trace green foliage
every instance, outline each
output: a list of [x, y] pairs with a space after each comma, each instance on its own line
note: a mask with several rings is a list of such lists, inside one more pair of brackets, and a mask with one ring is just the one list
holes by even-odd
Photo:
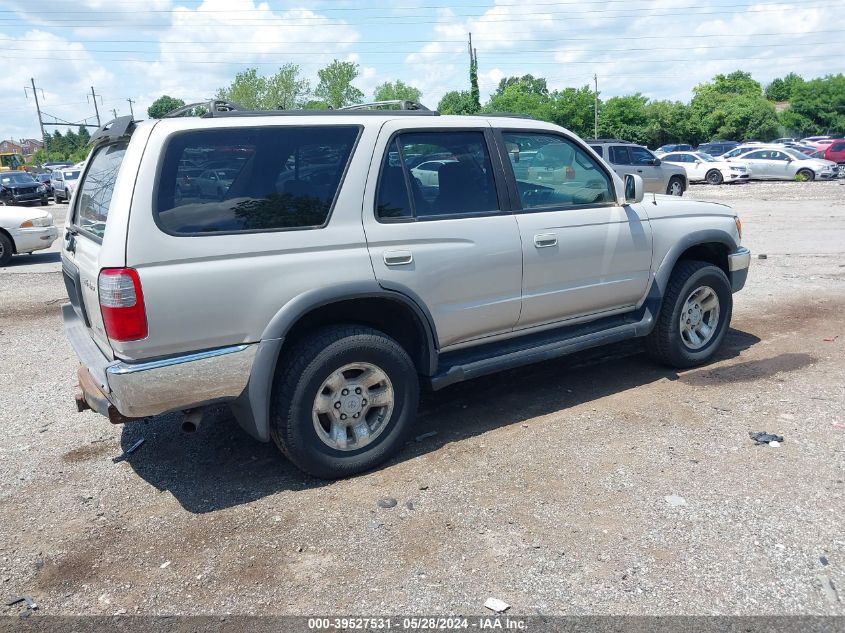
[[445, 94], [440, 101], [437, 108], [442, 114], [451, 114], [462, 115], [475, 114], [477, 111], [470, 91], [452, 91]]
[[765, 97], [771, 101], [779, 102], [790, 101], [797, 88], [804, 83], [804, 79], [800, 76], [793, 72], [788, 74], [784, 77], [775, 79], [765, 88]]
[[810, 133], [833, 133], [840, 134], [845, 132], [845, 75], [840, 73], [804, 82], [795, 86], [790, 102], [789, 110], [785, 111], [782, 116], [784, 126], [801, 134]]
[[228, 87], [219, 89], [216, 94], [217, 98], [233, 102], [251, 110], [261, 110], [292, 109], [300, 106], [304, 98], [310, 92], [310, 83], [300, 76], [300, 67], [292, 63], [287, 63], [280, 67], [274, 75], [268, 76], [260, 76], [256, 68], [249, 68], [237, 74], [232, 82]]
[[405, 100], [419, 102], [421, 98], [422, 94], [419, 89], [406, 84], [399, 79], [394, 82], [385, 82], [377, 86], [374, 93], [374, 101]]
[[180, 107], [184, 106], [185, 102], [181, 99], [171, 97], [167, 95], [163, 95], [154, 101], [147, 110], [148, 116], [153, 119], [160, 119], [173, 110]]
[[695, 143], [717, 137], [741, 140], [769, 140], [779, 133], [779, 121], [773, 104], [764, 97], [759, 83], [752, 79], [749, 73], [736, 71], [728, 75], [716, 75], [713, 80], [695, 87], [694, 96], [690, 105], [690, 141]]
[[551, 121], [568, 129], [584, 138], [592, 138], [594, 134], [595, 94], [591, 88], [585, 86], [581, 88], [567, 88], [550, 93], [550, 99], [552, 103], [552, 114]]
[[507, 88], [514, 85], [519, 86], [521, 91], [547, 96], [549, 94], [546, 79], [542, 78], [535, 78], [532, 74], [527, 74], [520, 77], [514, 76], [501, 79], [496, 91], [493, 95], [493, 97], [499, 96], [503, 94]]
[[359, 67], [357, 63], [335, 59], [326, 67], [318, 71], [319, 83], [314, 92], [315, 96], [319, 98], [335, 109], [361, 102], [364, 96], [363, 92], [351, 84], [359, 76]]
[[480, 95], [478, 76], [477, 60], [474, 49], [471, 52], [471, 60], [469, 73], [470, 81], [470, 91], [472, 111], [471, 113], [476, 113], [481, 110]]
[[644, 144], [648, 142], [648, 128], [649, 124], [647, 110], [648, 99], [640, 94], [610, 98], [601, 106], [599, 121], [599, 136], [604, 137], [624, 139], [637, 143]]

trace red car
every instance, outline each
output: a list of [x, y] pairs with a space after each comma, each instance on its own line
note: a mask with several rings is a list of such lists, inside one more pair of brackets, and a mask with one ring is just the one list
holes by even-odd
[[845, 139], [835, 139], [824, 151], [824, 159], [832, 161], [841, 164], [845, 164]]

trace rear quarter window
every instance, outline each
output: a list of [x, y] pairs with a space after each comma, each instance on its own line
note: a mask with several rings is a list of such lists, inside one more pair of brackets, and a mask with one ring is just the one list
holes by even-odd
[[360, 131], [360, 126], [287, 126], [198, 130], [177, 134], [168, 142], [159, 172], [153, 212], [158, 226], [167, 233], [178, 235], [196, 235], [318, 228], [327, 222]]
[[[104, 146], [95, 150], [89, 161], [88, 167], [77, 194], [76, 201], [75, 226], [101, 240], [106, 230], [109, 211], [119, 170], [126, 152], [127, 142], [121, 142]], [[64, 178], [68, 180], [78, 177], [79, 171], [64, 171]]]

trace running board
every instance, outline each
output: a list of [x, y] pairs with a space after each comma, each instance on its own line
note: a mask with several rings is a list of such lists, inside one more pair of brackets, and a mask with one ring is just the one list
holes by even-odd
[[458, 382], [563, 356], [591, 348], [647, 335], [651, 330], [655, 319], [648, 308], [643, 308], [634, 313], [604, 318], [593, 322], [568, 326], [494, 343], [487, 344], [444, 354], [440, 358], [438, 371], [431, 379], [431, 390], [438, 390]]

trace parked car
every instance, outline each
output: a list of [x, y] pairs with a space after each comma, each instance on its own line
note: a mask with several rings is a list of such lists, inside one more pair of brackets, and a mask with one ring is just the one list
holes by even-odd
[[[576, 135], [551, 123], [506, 116], [439, 116], [434, 112], [346, 111], [269, 113], [222, 111], [212, 102], [205, 117], [174, 118], [135, 123], [128, 117], [112, 121], [93, 136], [93, 148], [69, 211], [61, 262], [70, 300], [62, 309], [68, 337], [80, 360], [78, 408], [91, 408], [117, 422], [174, 411], [189, 411], [184, 424], [195, 427], [208, 403], [227, 403], [246, 432], [263, 441], [273, 441], [294, 464], [319, 478], [345, 477], [377, 466], [401, 449], [412, 431], [421, 387], [437, 390], [464, 380], [632, 337], [643, 337], [653, 359], [677, 368], [706, 363], [719, 348], [731, 321], [733, 294], [744, 286], [751, 255], [741, 244], [741, 222], [726, 205], [658, 196], [644, 201], [644, 179], [636, 172], [621, 178]], [[211, 154], [240, 148], [246, 157], [222, 199], [182, 200], [176, 190], [180, 160], [201, 149]], [[440, 167], [433, 197], [425, 196], [400, 156], [414, 153], [455, 157]], [[548, 172], [529, 170], [516, 177], [522, 147], [530, 149]]]
[[828, 135], [819, 135], [817, 136], [811, 136], [801, 139], [801, 142], [809, 144], [827, 140], [832, 139], [832, 137]]
[[223, 169], [219, 168], [206, 170], [193, 180], [193, 185], [200, 196], [208, 196], [222, 199], [228, 190], [238, 172], [233, 169]]
[[786, 144], [793, 143], [797, 142], [798, 139], [790, 137], [783, 137], [781, 138], [776, 139], [771, 143], [778, 144]]
[[824, 150], [824, 159], [840, 164], [840, 173], [843, 169], [843, 165], [845, 165], [845, 139], [837, 139]]
[[753, 150], [758, 149], [764, 149], [781, 150], [785, 147], [779, 144], [744, 143], [718, 157], [721, 160], [727, 160], [732, 158], [736, 158]]
[[78, 181], [81, 171], [80, 169], [71, 167], [72, 168], [61, 169], [54, 171], [51, 176], [51, 180], [53, 187], [55, 202], [69, 202], [71, 198]]
[[714, 157], [718, 157], [735, 148], [740, 144], [734, 141], [717, 140], [702, 144], [697, 147], [695, 151], [706, 153]]
[[410, 169], [410, 173], [416, 178], [420, 185], [432, 187], [437, 187], [439, 182], [438, 177], [439, 171], [442, 166], [456, 161], [452, 159], [438, 159], [436, 160], [429, 160], [421, 163]]
[[53, 188], [51, 182], [51, 173], [40, 173], [38, 174], [34, 174], [33, 177], [36, 181], [42, 184], [46, 187], [48, 197], [53, 197]]
[[655, 150], [656, 154], [660, 155], [672, 152], [687, 151], [692, 151], [693, 147], [688, 144], [668, 144], [660, 147]]
[[747, 182], [750, 177], [750, 171], [747, 165], [737, 162], [722, 161], [702, 152], [673, 152], [660, 157], [664, 164], [671, 164], [679, 166], [685, 169], [687, 178], [690, 182], [706, 182], [713, 185], [718, 185], [726, 182], [730, 183], [737, 182]]
[[30, 174], [20, 171], [6, 171], [0, 173], [0, 206], [9, 205], [21, 205], [33, 203], [39, 203], [45, 206], [49, 204], [47, 187], [33, 178]]
[[49, 212], [42, 210], [36, 210], [20, 206], [1, 206], [0, 211], [0, 267], [6, 266], [15, 254], [28, 254], [38, 250], [49, 248], [58, 236], [58, 231], [53, 222], [53, 217]]
[[757, 180], [793, 180], [797, 178], [811, 181], [817, 178], [822, 179], [829, 179], [838, 177], [838, 165], [830, 161], [811, 158], [797, 151], [786, 148], [774, 149], [765, 148], [752, 150], [735, 158], [727, 159], [732, 162], [740, 161], [748, 165], [752, 173], [751, 178]]
[[640, 176], [643, 180], [646, 192], [682, 196], [688, 185], [685, 169], [674, 165], [663, 165], [661, 160], [645, 147], [628, 142], [612, 139], [599, 139], [589, 141], [590, 146], [595, 152], [612, 166], [616, 173], [623, 177], [628, 174]]

